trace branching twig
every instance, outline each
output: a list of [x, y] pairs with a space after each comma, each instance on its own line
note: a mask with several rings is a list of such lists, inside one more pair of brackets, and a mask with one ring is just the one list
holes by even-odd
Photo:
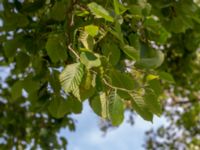
[[113, 89], [116, 89], [127, 92], [131, 92], [138, 93], [134, 90], [129, 90], [122, 88], [114, 86], [109, 83], [104, 79], [106, 78], [104, 78], [102, 79], [104, 83], [108, 86]]

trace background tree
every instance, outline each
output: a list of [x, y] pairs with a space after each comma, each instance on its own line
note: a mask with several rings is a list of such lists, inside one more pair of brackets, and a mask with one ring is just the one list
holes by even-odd
[[[56, 134], [61, 127], [67, 127], [71, 130], [75, 129], [73, 118], [68, 117], [72, 113], [80, 113], [82, 109], [82, 101], [87, 100], [95, 113], [114, 126], [120, 125], [123, 120], [125, 110], [130, 110], [138, 114], [147, 121], [152, 121], [154, 115], [160, 116], [164, 112], [170, 124], [161, 128], [156, 132], [149, 132], [146, 149], [165, 148], [173, 149], [181, 146], [186, 148], [200, 147], [199, 131], [200, 131], [199, 77], [200, 56], [199, 52], [200, 34], [200, 10], [198, 1], [184, 0], [165, 0], [157, 2], [152, 0], [108, 0], [104, 1], [76, 0], [28, 0], [24, 1], [16, 0], [0, 0], [0, 17], [1, 21], [0, 32], [0, 67], [8, 67], [12, 69], [0, 88], [0, 137], [4, 141], [0, 146], [5, 149], [10, 149], [14, 147], [18, 149], [23, 149], [29, 145], [34, 149], [40, 147], [44, 149], [51, 148], [65, 149], [67, 142], [65, 138], [58, 139]], [[177, 138], [176, 130], [181, 132]]]

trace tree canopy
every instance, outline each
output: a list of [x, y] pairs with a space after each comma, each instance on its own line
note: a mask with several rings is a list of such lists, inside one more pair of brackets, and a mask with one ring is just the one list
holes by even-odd
[[[113, 126], [118, 126], [124, 121], [124, 111], [129, 110], [140, 115], [145, 121], [152, 121], [154, 115], [160, 116], [164, 114], [170, 123], [162, 127], [157, 131], [148, 131], [146, 149], [175, 149], [180, 147], [193, 149], [200, 146], [200, 68], [200, 2], [196, 0], [164, 0], [160, 1], [146, 0], [108, 0], [104, 1], [76, 0], [0, 0], [0, 67], [10, 68], [10, 72], [0, 86], [0, 141], [0, 146], [4, 149], [10, 149], [14, 147], [21, 150], [28, 146], [34, 149], [39, 147], [43, 149], [53, 148], [66, 149], [67, 139], [64, 137], [58, 138], [56, 133], [63, 127], [68, 127], [71, 131], [75, 130], [75, 123], [69, 114], [76, 113], [81, 113], [83, 101], [89, 101], [90, 106], [95, 113]], [[175, 131], [180, 131], [179, 135]]]

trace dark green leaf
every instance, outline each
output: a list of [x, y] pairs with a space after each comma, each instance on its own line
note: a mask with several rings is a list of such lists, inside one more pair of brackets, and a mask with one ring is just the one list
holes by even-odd
[[66, 16], [66, 12], [67, 8], [66, 2], [62, 1], [57, 1], [51, 10], [51, 13], [50, 14], [53, 19], [57, 21], [63, 21], [64, 20]]
[[108, 58], [112, 65], [116, 65], [119, 61], [120, 59], [120, 54], [121, 56], [120, 51], [120, 50], [118, 46], [116, 45], [118, 44], [106, 43], [102, 46], [102, 51], [104, 55]]
[[111, 70], [109, 75], [111, 82], [113, 86], [129, 90], [132, 90], [137, 86], [136, 83], [131, 75], [130, 75], [126, 73], [122, 73], [116, 70]]
[[23, 88], [29, 93], [31, 93], [37, 91], [40, 87], [40, 83], [38, 81], [32, 80], [34, 79], [30, 76], [26, 77], [23, 81]]
[[111, 93], [109, 97], [109, 104], [110, 102], [109, 109], [110, 115], [112, 123], [112, 125], [117, 126], [122, 123], [122, 122], [124, 118], [124, 104], [122, 98], [117, 95], [116, 91], [112, 93]]
[[67, 58], [66, 46], [65, 37], [61, 34], [50, 34], [48, 38], [48, 40], [46, 44], [46, 49], [49, 56], [54, 63], [55, 63], [61, 60], [66, 60]]
[[98, 96], [100, 95], [96, 96], [95, 97], [90, 99], [89, 101], [90, 103], [89, 102], [90, 106], [95, 113], [99, 116], [101, 116], [101, 110], [102, 112], [100, 97]]
[[18, 80], [20, 81], [16, 81], [13, 85], [11, 89], [11, 93], [13, 100], [16, 100], [22, 96], [22, 87], [23, 89], [22, 81]]
[[71, 108], [70, 107], [68, 100], [66, 100], [61, 97], [54, 97], [51, 101], [48, 107], [48, 109], [51, 115], [56, 118], [60, 118], [64, 117], [65, 114], [69, 112]]
[[17, 66], [20, 70], [24, 70], [25, 68], [29, 66], [30, 59], [28, 55], [27, 54], [23, 52], [19, 52], [16, 57], [16, 60]]

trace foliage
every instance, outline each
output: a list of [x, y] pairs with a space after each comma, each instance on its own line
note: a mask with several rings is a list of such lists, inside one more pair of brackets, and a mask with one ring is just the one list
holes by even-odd
[[[163, 110], [174, 126], [183, 129], [185, 133], [191, 133], [195, 125], [195, 131], [199, 131], [199, 82], [199, 74], [200, 56], [199, 52], [200, 34], [200, 9], [197, 1], [187, 0], [165, 0], [161, 1], [145, 0], [108, 0], [104, 1], [98, 0], [94, 2], [87, 0], [80, 1], [76, 0], [29, 0], [25, 1], [15, 0], [10, 1], [0, 0], [0, 19], [2, 23], [0, 27], [0, 66], [12, 68], [0, 91], [1, 108], [0, 113], [0, 137], [6, 141], [1, 146], [5, 149], [10, 149], [14, 145], [20, 149], [34, 143], [33, 149], [39, 147], [44, 149], [55, 148], [65, 148], [66, 140], [61, 138], [62, 144], [57, 138], [56, 134], [61, 127], [68, 127], [74, 131], [74, 122], [69, 116], [73, 113], [81, 113], [83, 101], [87, 100], [95, 113], [109, 122], [114, 126], [120, 125], [124, 118], [124, 111], [128, 109], [135, 112], [148, 121], [152, 121], [154, 115], [160, 116]], [[193, 144], [199, 146], [199, 132], [192, 134], [186, 134]], [[156, 139], [146, 144], [149, 149], [157, 147]], [[178, 109], [179, 107], [183, 108], [182, 113], [171, 113], [171, 109]], [[171, 141], [167, 147], [178, 147]], [[172, 105], [166, 102], [169, 97], [173, 101]], [[184, 98], [188, 105], [182, 104]], [[180, 119], [174, 121], [174, 116]], [[165, 103], [165, 110], [161, 105]], [[185, 148], [192, 145], [185, 144]], [[181, 107], [175, 104], [182, 103]]]

